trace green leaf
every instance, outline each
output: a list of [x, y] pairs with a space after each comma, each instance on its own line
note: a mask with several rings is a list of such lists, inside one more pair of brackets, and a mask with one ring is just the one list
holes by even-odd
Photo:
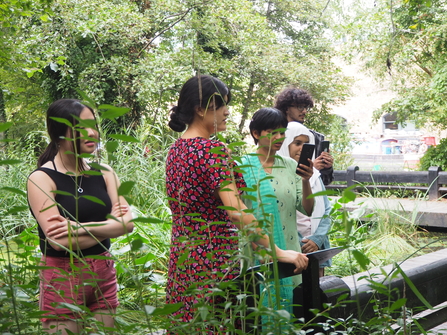
[[100, 112], [101, 118], [106, 119], [113, 120], [125, 114], [129, 111], [130, 111], [130, 108], [118, 107], [110, 105], [104, 105], [106, 104], [98, 106], [99, 111], [100, 110], [107, 110], [105, 111]]
[[91, 201], [102, 205], [105, 206], [105, 203], [100, 199], [96, 197], [88, 195], [82, 195], [81, 198], [84, 198]]
[[433, 309], [433, 308], [430, 304], [422, 295], [417, 289], [410, 279], [401, 268], [399, 265], [400, 264], [395, 263], [395, 265], [397, 269], [404, 279], [407, 284], [420, 301], [424, 304], [427, 309]]
[[77, 157], [81, 158], [85, 158], [87, 159], [96, 157], [92, 154], [88, 153], [81, 153], [83, 154], [78, 154]]
[[358, 187], [360, 185], [353, 185], [348, 188], [347, 188], [342, 192], [342, 196], [338, 201], [338, 202], [343, 203], [347, 203], [355, 201], [357, 195], [355, 192], [351, 191], [354, 188]]
[[0, 133], [5, 131], [9, 129], [12, 125], [12, 122], [7, 122], [5, 123], [0, 123]]
[[133, 221], [132, 222], [150, 223], [156, 223], [156, 224], [160, 223], [164, 223], [164, 221], [160, 219], [156, 218], [153, 218], [139, 217], [131, 220]]
[[208, 317], [209, 311], [208, 312], [208, 307], [206, 306], [200, 306], [198, 309], [201, 317], [203, 321], [206, 321]]
[[63, 118], [53, 117], [51, 117], [49, 118], [57, 122], [62, 123], [68, 126], [69, 127], [73, 127], [72, 123], [68, 120]]
[[49, 22], [50, 20], [49, 16], [46, 14], [40, 16], [40, 20], [44, 22]]
[[61, 195], [70, 196], [74, 196], [74, 194], [72, 194], [72, 193], [60, 190], [55, 190], [50, 192], [52, 192], [52, 193]]
[[5, 214], [7, 215], [11, 214], [15, 214], [23, 211], [28, 210], [28, 206], [13, 206], [7, 210]]
[[[95, 119], [80, 119], [79, 117], [78, 123], [75, 128], [79, 128], [77, 127], [96, 129], [97, 127], [97, 123]], [[90, 139], [95, 140], [97, 140], [98, 139], [92, 138]]]
[[82, 99], [82, 103], [91, 108], [94, 110], [97, 109], [95, 101], [87, 96], [86, 93], [78, 89], [76, 89], [76, 91], [80, 96]]
[[145, 265], [147, 262], [158, 258], [159, 257], [151, 253], [149, 253], [135, 260], [135, 264], [140, 265]]
[[235, 150], [233, 149], [239, 146], [244, 146], [245, 144], [245, 142], [241, 141], [237, 141], [239, 142], [235, 142], [228, 144], [228, 148], [231, 150]]
[[322, 191], [314, 193], [308, 197], [310, 198], [318, 196], [324, 196], [324, 195], [328, 196], [337, 195], [338, 193], [338, 191], [334, 190], [324, 190], [326, 191]]
[[236, 211], [236, 208], [235, 208], [231, 206], [219, 206], [216, 208], [222, 209], [228, 211]]
[[402, 298], [396, 301], [390, 306], [390, 310], [393, 311], [399, 309], [406, 304], [407, 300], [406, 298]]
[[39, 213], [42, 213], [51, 208], [57, 206], [57, 205], [58, 204], [54, 203], [49, 206], [40, 210]]
[[141, 239], [135, 239], [131, 241], [131, 250], [133, 251], [137, 251], [141, 249], [143, 245], [143, 243]]
[[108, 161], [111, 162], [118, 160], [116, 159], [118, 158], [114, 155], [110, 153], [109, 152], [107, 159], [108, 157]]
[[111, 134], [108, 136], [114, 139], [119, 140], [126, 142], [130, 142], [137, 143], [141, 142], [139, 140], [132, 136], [120, 134]]
[[119, 143], [120, 142], [112, 141], [108, 141], [106, 144], [106, 149], [108, 153], [112, 153], [116, 151], [118, 149]]
[[353, 250], [352, 253], [354, 257], [358, 263], [362, 270], [366, 271], [367, 269], [367, 265], [369, 265], [370, 261], [366, 255], [357, 250]]
[[15, 139], [10, 139], [6, 138], [8, 139], [1, 139], [0, 142], [7, 143], [17, 142], [17, 140]]
[[277, 310], [276, 313], [282, 318], [287, 319], [285, 320], [290, 320], [291, 317], [289, 312], [285, 310], [281, 309], [279, 310]]
[[185, 261], [189, 256], [189, 252], [185, 251], [187, 252], [185, 252], [178, 258], [177, 262], [177, 266], [182, 266]]
[[113, 257], [101, 255], [88, 255], [84, 257], [86, 258], [93, 259], [106, 260], [110, 259], [113, 260]]
[[80, 313], [81, 314], [84, 312], [89, 311], [87, 307], [80, 305], [76, 305], [68, 303], [62, 302], [58, 304], [60, 305], [58, 306], [64, 307], [68, 309], [72, 312]]
[[[95, 169], [102, 171], [108, 171], [110, 170], [106, 167], [102, 165], [95, 162], [91, 162], [93, 163], [89, 163], [90, 166]], [[89, 171], [91, 171], [90, 169]]]
[[118, 195], [125, 196], [123, 195], [128, 195], [131, 191], [135, 184], [135, 182], [131, 181], [126, 181], [121, 184], [118, 190]]
[[251, 195], [245, 194], [244, 193], [241, 197], [242, 199], [246, 199], [254, 202], [257, 202], [257, 197]]
[[183, 303], [178, 303], [174, 304], [168, 304], [162, 305], [164, 306], [160, 308], [156, 308], [152, 306], [145, 305], [145, 311], [150, 315], [156, 316], [160, 316], [169, 315], [179, 310], [183, 305]]
[[100, 171], [92, 170], [85, 170], [87, 171], [83, 171], [82, 174], [85, 175], [102, 175], [104, 174]]
[[0, 190], [4, 190], [9, 192], [17, 194], [22, 196], [26, 196], [26, 192], [24, 192], [24, 191], [17, 188], [7, 187], [3, 187], [1, 188], [0, 189]]
[[1, 160], [0, 162], [0, 166], [5, 165], [12, 165], [21, 163], [22, 161], [14, 159], [8, 159], [6, 160]]
[[209, 151], [210, 153], [219, 154], [224, 154], [224, 147], [220, 146], [219, 147], [215, 147], [210, 149]]

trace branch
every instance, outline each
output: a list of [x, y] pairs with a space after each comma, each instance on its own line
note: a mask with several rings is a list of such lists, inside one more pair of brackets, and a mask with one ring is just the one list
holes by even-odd
[[151, 39], [138, 53], [137, 57], [139, 57], [143, 51], [147, 49], [152, 43], [155, 39], [162, 35], [162, 34], [170, 29], [178, 23], [183, 20], [183, 18], [195, 7], [191, 7], [181, 14], [174, 15], [170, 16], [172, 17], [180, 15], [182, 16], [177, 20], [162, 30]]
[[432, 73], [427, 67], [423, 66], [419, 60], [416, 56], [414, 56], [415, 62], [417, 66], [421, 69], [427, 74], [428, 74], [430, 78], [434, 76], [433, 75]]
[[390, 57], [396, 35], [396, 29], [393, 17], [393, 2], [394, 1], [390, 0], [390, 17], [392, 28], [392, 36], [387, 56], [386, 63], [388, 70], [389, 75], [392, 76], [391, 69], [391, 62]]
[[328, 7], [331, 0], [328, 0], [320, 15], [320, 19], [321, 18], [323, 14], [326, 10]]

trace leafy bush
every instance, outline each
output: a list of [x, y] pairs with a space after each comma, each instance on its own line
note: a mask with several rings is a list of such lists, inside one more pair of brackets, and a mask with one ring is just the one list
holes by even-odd
[[[113, 137], [104, 143], [108, 161], [115, 169], [123, 184], [135, 182], [125, 195], [134, 206], [137, 218], [135, 232], [113, 240], [112, 253], [115, 261], [120, 288], [119, 295], [121, 306], [117, 312], [116, 334], [146, 334], [162, 329], [171, 329], [183, 334], [203, 334], [203, 329], [217, 328], [216, 334], [226, 331], [231, 334], [246, 333], [233, 328], [238, 320], [251, 316], [257, 323], [262, 315], [271, 316], [275, 325], [280, 324], [284, 334], [304, 334], [309, 325], [293, 319], [283, 311], [265, 307], [261, 304], [248, 311], [248, 300], [253, 294], [245, 287], [231, 287], [234, 283], [222, 282], [205, 295], [220, 296], [228, 295], [231, 289], [237, 289], [236, 301], [228, 299], [223, 309], [216, 309], [214, 305], [203, 303], [199, 305], [197, 318], [191, 323], [172, 322], [171, 314], [178, 306], [164, 304], [164, 287], [167, 274], [167, 263], [170, 232], [170, 215], [165, 198], [164, 161], [168, 147], [175, 139], [161, 128], [149, 126], [136, 132], [131, 131], [117, 140], [125, 141], [117, 145], [109, 145], [116, 141]], [[28, 147], [14, 152], [7, 156], [1, 156], [0, 160], [21, 159], [21, 164], [4, 164], [0, 166], [3, 170], [0, 177], [0, 232], [2, 239], [0, 246], [0, 263], [3, 269], [0, 273], [0, 331], [21, 334], [41, 334], [38, 306], [38, 272], [36, 267], [39, 257], [36, 224], [29, 212], [24, 191], [26, 178], [35, 166], [34, 139]], [[386, 254], [392, 255], [394, 261], [398, 256], [393, 252], [385, 252], [383, 246], [392, 241], [393, 245], [398, 245], [396, 237], [405, 235], [395, 224], [395, 217], [374, 215], [378, 222], [370, 225], [357, 225], [365, 212], [348, 213], [342, 206], [356, 198], [348, 189], [334, 206], [333, 216], [334, 222], [334, 244], [345, 246], [348, 250], [340, 254], [340, 259], [334, 259], [333, 272], [338, 272], [345, 276], [368, 268], [374, 263], [387, 263]], [[357, 320], [347, 320], [338, 326], [347, 330], [333, 333], [370, 333], [378, 327], [389, 327], [391, 321], [380, 319], [379, 310], [377, 319], [367, 325]], [[335, 331], [334, 320], [330, 320], [329, 311], [331, 307], [325, 306], [324, 310], [316, 312], [326, 319], [325, 326], [328, 331]], [[378, 237], [387, 235], [392, 230], [392, 239], [379, 245], [367, 241], [377, 241]], [[84, 320], [90, 322], [91, 316], [87, 313]], [[234, 153], [240, 151], [231, 147]]]
[[420, 160], [420, 170], [426, 171], [432, 166], [436, 166], [440, 167], [443, 171], [447, 171], [447, 138], [445, 138], [440, 140], [440, 142], [437, 146], [433, 146], [428, 149]]
[[353, 164], [352, 151], [354, 144], [353, 140], [349, 132], [349, 127], [344, 120], [340, 117], [334, 115], [331, 125], [330, 131], [327, 135], [326, 139], [331, 141], [331, 145], [330, 152], [334, 159], [334, 170], [345, 170]]

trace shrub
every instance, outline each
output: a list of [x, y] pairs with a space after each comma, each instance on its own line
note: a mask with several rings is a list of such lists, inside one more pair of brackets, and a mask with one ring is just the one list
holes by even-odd
[[426, 171], [432, 166], [436, 166], [440, 167], [443, 171], [447, 171], [447, 138], [443, 138], [437, 146], [433, 146], [429, 148], [424, 155], [420, 160], [420, 171]]

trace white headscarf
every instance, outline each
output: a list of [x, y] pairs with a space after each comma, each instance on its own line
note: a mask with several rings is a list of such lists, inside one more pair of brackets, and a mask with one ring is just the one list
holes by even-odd
[[[287, 129], [285, 133], [285, 139], [278, 153], [280, 156], [290, 157], [289, 149], [289, 145], [294, 141], [297, 136], [303, 135], [308, 136], [310, 144], [315, 144], [315, 140], [314, 136], [307, 127], [298, 122], [293, 121], [288, 123]], [[325, 209], [324, 199], [323, 196], [318, 196], [314, 198], [315, 203], [313, 212], [311, 218], [311, 234], [313, 234], [318, 226], [321, 219], [324, 215]], [[320, 172], [315, 168], [313, 170], [313, 174], [309, 181], [312, 189], [312, 193], [322, 192], [323, 188], [320, 176]], [[302, 221], [304, 214], [297, 212], [298, 221]], [[315, 150], [314, 152], [313, 159], [315, 158]], [[307, 236], [302, 234], [305, 238]]]
[[314, 136], [307, 127], [298, 122], [293, 121], [288, 123], [287, 128], [285, 134], [285, 138], [280, 150], [278, 152], [279, 155], [286, 157], [290, 157], [289, 146], [294, 140], [297, 136], [304, 135], [308, 137], [310, 144], [315, 144], [315, 140]]

